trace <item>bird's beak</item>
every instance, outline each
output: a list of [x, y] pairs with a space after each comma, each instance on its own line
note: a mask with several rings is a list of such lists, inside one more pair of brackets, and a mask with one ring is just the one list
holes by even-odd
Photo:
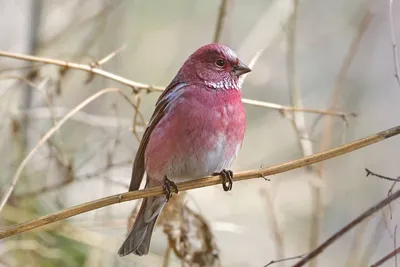
[[246, 65], [240, 61], [239, 62], [236, 66], [233, 67], [233, 73], [237, 76], [239, 77], [240, 76], [251, 71], [251, 69]]

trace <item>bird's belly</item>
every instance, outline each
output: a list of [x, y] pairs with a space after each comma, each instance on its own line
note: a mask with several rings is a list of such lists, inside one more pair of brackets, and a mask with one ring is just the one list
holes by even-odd
[[210, 175], [214, 173], [219, 172], [231, 166], [241, 146], [241, 142], [235, 142], [231, 140], [228, 141], [228, 137], [224, 134], [214, 134], [209, 136], [208, 140], [189, 140], [192, 146], [192, 149], [188, 149], [187, 153], [177, 154], [169, 161], [168, 167], [166, 173], [167, 177], [174, 180], [188, 180]]

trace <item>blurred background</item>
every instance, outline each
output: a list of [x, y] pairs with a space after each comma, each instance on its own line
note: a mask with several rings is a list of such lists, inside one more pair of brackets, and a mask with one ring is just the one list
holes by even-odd
[[[261, 53], [243, 86], [243, 98], [301, 108], [330, 110], [333, 115], [283, 111], [246, 103], [247, 127], [244, 145], [233, 169], [237, 171], [251, 170], [292, 160], [352, 141], [399, 124], [400, 88], [395, 79], [389, 15], [389, 1], [348, 0], [265, 0], [190, 1], [90, 0], [0, 0], [0, 50], [85, 64], [98, 63], [100, 68], [134, 81], [150, 85], [166, 86], [189, 55], [199, 47], [215, 40], [233, 48], [245, 64]], [[140, 201], [127, 202], [100, 209], [0, 241], [0, 266], [198, 266], [261, 267], [273, 260], [299, 255], [308, 252], [366, 209], [385, 197], [392, 184], [374, 177], [366, 177], [365, 168], [390, 177], [399, 177], [400, 137], [388, 140], [314, 166], [273, 176], [270, 181], [256, 179], [234, 183], [232, 191], [227, 193], [217, 186], [193, 190], [174, 197], [157, 225], [149, 255], [145, 257], [128, 256], [120, 258], [117, 253]], [[19, 165], [44, 134], [82, 101], [105, 88], [119, 87], [132, 103], [139, 106], [139, 112], [119, 93], [111, 92], [98, 97], [74, 115], [46, 142], [39, 147], [25, 167], [7, 203], [1, 212], [1, 228], [92, 200], [127, 191], [130, 179], [132, 162], [144, 128], [152, 113], [159, 92], [141, 89], [136, 95], [129, 86], [83, 71], [4, 57], [0, 57], [0, 169], [0, 181], [3, 196]], [[368, 266], [393, 250], [396, 224], [400, 221], [399, 202], [394, 202], [390, 209], [384, 209], [366, 220], [321, 254], [308, 266]], [[393, 3], [394, 33], [400, 36], [400, 3]], [[290, 267], [296, 260], [275, 264]], [[98, 62], [116, 50], [114, 58]], [[394, 259], [381, 266], [396, 266]]]

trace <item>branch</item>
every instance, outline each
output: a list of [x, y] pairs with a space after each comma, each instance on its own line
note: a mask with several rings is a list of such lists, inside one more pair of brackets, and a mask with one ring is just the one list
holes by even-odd
[[281, 260], [272, 260], [266, 265], [263, 267], [267, 267], [272, 265], [278, 263], [291, 260], [299, 259], [305, 256], [307, 254], [304, 254], [296, 256], [280, 259]]
[[11, 53], [3, 51], [0, 51], [0, 56], [29, 61], [38, 62], [59, 66], [68, 69], [70, 68], [84, 71], [98, 75], [115, 81], [135, 89], [145, 89], [158, 91], [162, 91], [164, 89], [161, 87], [153, 87], [146, 84], [139, 83], [100, 69], [96, 67], [91, 64], [82, 64], [60, 60], [48, 58], [32, 56], [23, 54], [15, 53]]
[[367, 210], [359, 216], [344, 227], [342, 228], [333, 235], [323, 243], [294, 265], [293, 267], [299, 267], [304, 265], [311, 260], [324, 251], [327, 247], [331, 245], [337, 240], [364, 220], [390, 203], [400, 197], [400, 189], [393, 194], [387, 197], [378, 203]]
[[[114, 204], [132, 200], [154, 196], [158, 196], [164, 194], [163, 186], [147, 189], [128, 192], [107, 197], [82, 204], [26, 222], [11, 226], [0, 230], [0, 239], [1, 239], [24, 232], [58, 221], [80, 214]], [[261, 178], [299, 168], [306, 166], [342, 155], [400, 134], [400, 125], [392, 128], [338, 147], [327, 151], [285, 163], [265, 168], [237, 173], [234, 175], [233, 180], [236, 181], [246, 180], [254, 178]], [[219, 176], [212, 176], [185, 182], [177, 183], [179, 191], [184, 191], [220, 184], [221, 180]], [[400, 195], [400, 191], [388, 197], [391, 199]]]
[[381, 175], [373, 172], [366, 168], [365, 169], [366, 173], [367, 172], [366, 176], [368, 177], [370, 175], [374, 176], [381, 179], [397, 182], [400, 182], [400, 177], [396, 178], [393, 178]]
[[[74, 69], [84, 71], [90, 74], [95, 74], [109, 79], [130, 87], [136, 91], [140, 90], [155, 91], [161, 92], [166, 88], [159, 86], [154, 86], [133, 81], [103, 70], [96, 67], [96, 63], [92, 64], [82, 64], [49, 58], [32, 56], [23, 54], [0, 51], [0, 57], [5, 57], [28, 61], [39, 62], [58, 66], [62, 67], [66, 69]], [[342, 117], [340, 118], [344, 119], [347, 117], [355, 116], [355, 113], [350, 113], [336, 112], [312, 109], [303, 109], [295, 108], [278, 104], [254, 100], [242, 98], [243, 103], [251, 105], [275, 109], [281, 112], [290, 111], [310, 113], [334, 116]]]
[[398, 248], [394, 250], [375, 263], [370, 266], [372, 267], [376, 267], [380, 266], [388, 260], [394, 257], [398, 254], [400, 253], [400, 247], [398, 247]]

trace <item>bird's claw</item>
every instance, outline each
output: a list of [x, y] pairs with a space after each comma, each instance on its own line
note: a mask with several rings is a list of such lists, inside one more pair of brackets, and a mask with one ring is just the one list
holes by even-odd
[[169, 180], [165, 175], [164, 180], [164, 184], [163, 186], [166, 194], [167, 202], [172, 196], [172, 194], [173, 192], [177, 194], [178, 192], [178, 188], [176, 184], [173, 181]]
[[214, 175], [220, 175], [223, 177], [221, 178], [222, 182], [223, 190], [225, 191], [229, 191], [232, 189], [233, 183], [233, 173], [231, 170], [227, 170], [223, 169], [222, 171], [218, 173], [214, 173]]

